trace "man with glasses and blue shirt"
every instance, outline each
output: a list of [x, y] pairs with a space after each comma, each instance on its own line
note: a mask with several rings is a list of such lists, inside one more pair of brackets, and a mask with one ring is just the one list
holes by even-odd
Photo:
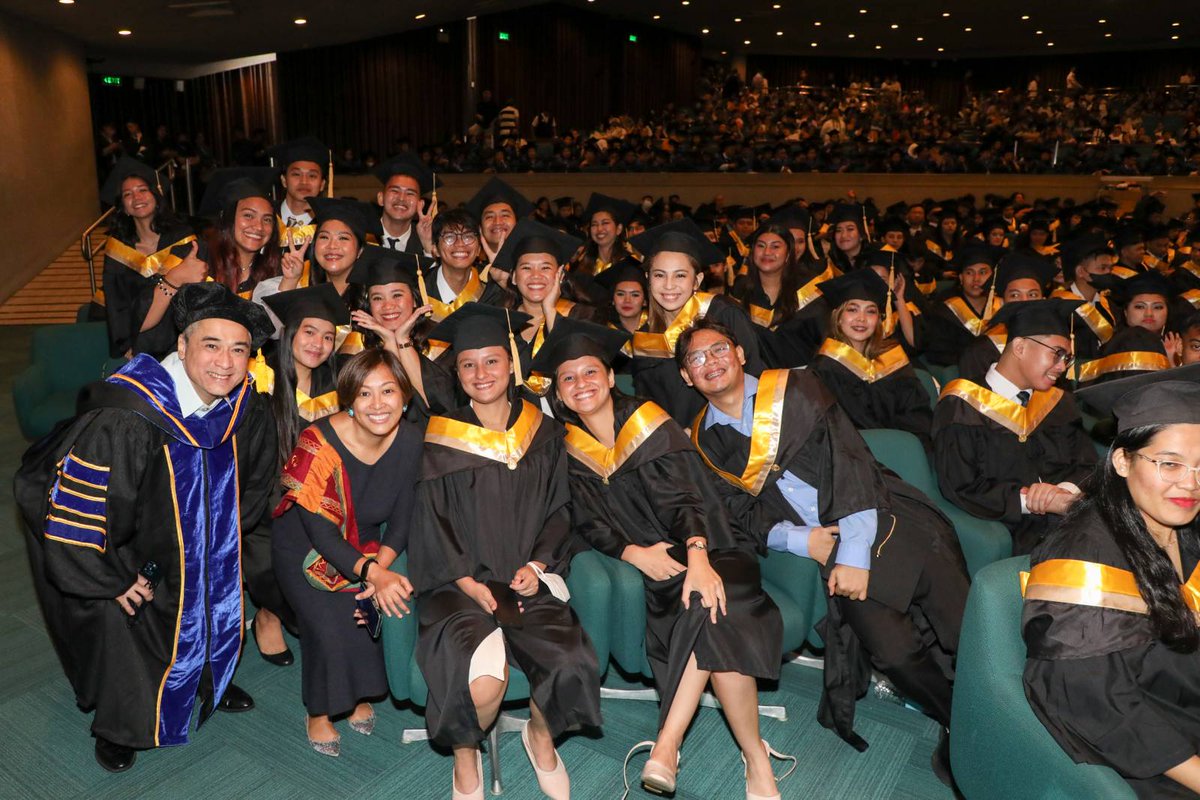
[[1083, 427], [1072, 393], [1057, 386], [1074, 363], [1072, 326], [1079, 299], [1046, 299], [1007, 304], [992, 319], [992, 325], [1007, 327], [1007, 342], [998, 362], [989, 368], [982, 384], [959, 378], [944, 386], [935, 409], [933, 425], [934, 469], [945, 497], [974, 516], [1002, 521], [1013, 535], [1014, 555], [1028, 554], [1079, 496], [1078, 484], [1095, 466], [1097, 454]]

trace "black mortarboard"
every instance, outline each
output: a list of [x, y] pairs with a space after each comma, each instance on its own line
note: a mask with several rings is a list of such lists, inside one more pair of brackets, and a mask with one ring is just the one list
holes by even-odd
[[456, 352], [495, 346], [510, 347], [510, 331], [514, 337], [519, 334], [532, 318], [524, 313], [477, 302], [468, 302], [441, 321], [428, 333], [431, 339], [448, 342]]
[[591, 355], [609, 366], [632, 336], [624, 330], [619, 330], [559, 315], [553, 327], [536, 356], [529, 366], [529, 371], [554, 379], [557, 368], [565, 362]]
[[306, 136], [277, 145], [269, 149], [268, 153], [275, 161], [276, 168], [285, 171], [293, 162], [311, 162], [317, 164], [323, 173], [330, 162], [330, 152], [326, 145], [314, 137]]
[[777, 210], [768, 220], [768, 224], [807, 231], [811, 218], [807, 210], [801, 207], [793, 205], [788, 205]]
[[951, 267], [955, 272], [960, 272], [969, 266], [982, 263], [995, 268], [1006, 252], [1003, 248], [983, 243], [973, 243], [962, 246], [956, 251]]
[[1169, 300], [1176, 296], [1177, 290], [1173, 283], [1159, 272], [1152, 270], [1137, 273], [1127, 278], [1121, 278], [1114, 274], [1096, 275], [1091, 276], [1090, 281], [1097, 289], [1110, 290], [1110, 297], [1122, 306], [1126, 304], [1135, 296], [1145, 294], [1159, 295]]
[[901, 200], [900, 202], [894, 203], [885, 208], [885, 213], [890, 216], [902, 217], [906, 215], [909, 207], [907, 203]]
[[108, 205], [117, 205], [121, 191], [121, 186], [127, 178], [136, 177], [143, 179], [159, 199], [162, 195], [157, 174], [154, 169], [142, 162], [127, 156], [122, 156], [114, 166], [105, 181], [100, 193], [101, 200]]
[[513, 211], [515, 217], [519, 221], [528, 217], [534, 209], [534, 204], [518, 191], [506, 182], [497, 177], [492, 177], [478, 192], [469, 199], [465, 205], [466, 209], [481, 223], [484, 210], [491, 205], [499, 203], [507, 204]]
[[372, 172], [385, 186], [394, 175], [406, 175], [417, 181], [419, 189], [419, 193], [423, 195], [429, 193], [433, 187], [433, 173], [421, 160], [418, 156], [410, 152], [403, 152], [374, 167]]
[[1169, 369], [1157, 370], [1115, 380], [1098, 382], [1077, 391], [1077, 397], [1103, 414], [1116, 415], [1118, 433], [1138, 427], [1179, 424], [1200, 424], [1200, 363]]
[[881, 236], [886, 233], [891, 232], [900, 232], [908, 235], [908, 227], [905, 221], [898, 217], [892, 216], [884, 219], [877, 227], [877, 234]]
[[1060, 253], [1064, 272], [1070, 273], [1080, 262], [1093, 255], [1101, 253], [1111, 254], [1114, 252], [1108, 237], [1102, 233], [1087, 233], [1069, 240], [1063, 244]]
[[836, 308], [851, 300], [862, 300], [874, 302], [882, 313], [887, 308], [888, 283], [871, 269], [859, 269], [844, 274], [838, 277], [818, 284], [821, 293], [831, 308]]
[[198, 213], [203, 216], [213, 214], [235, 205], [242, 200], [251, 197], [261, 197], [273, 204], [269, 189], [276, 172], [270, 167], [235, 167], [215, 170], [210, 177], [198, 208]]
[[698, 226], [689, 219], [681, 219], [652, 228], [630, 240], [629, 244], [644, 256], [646, 265], [659, 252], [677, 252], [689, 255], [703, 267], [726, 260], [726, 254], [710, 242]]
[[428, 269], [433, 263], [432, 259], [419, 254], [397, 251], [383, 247], [369, 245], [363, 248], [362, 254], [356, 261], [351, 273], [350, 282], [366, 287], [397, 283], [403, 283], [413, 289], [414, 294], [420, 302], [421, 298], [418, 288], [417, 273], [418, 268]]
[[596, 284], [604, 288], [610, 298], [619, 283], [628, 282], [638, 282], [644, 289], [647, 285], [647, 279], [644, 267], [635, 259], [631, 257], [626, 257], [602, 272], [593, 279]]
[[1046, 299], [1004, 304], [991, 319], [991, 327], [1006, 325], [1009, 341], [1016, 337], [1042, 335], [1070, 336], [1073, 312], [1083, 301], [1076, 299]]
[[323, 283], [312, 286], [281, 292], [265, 297], [264, 302], [285, 326], [298, 325], [304, 318], [316, 318], [325, 320], [335, 325], [348, 325], [351, 321], [349, 311], [345, 302], [331, 283]]
[[569, 196], [563, 196], [554, 199], [554, 203], [556, 207], [572, 206], [574, 202], [574, 198]]
[[379, 222], [374, 213], [363, 203], [354, 199], [314, 197], [308, 199], [314, 213], [314, 223], [317, 228], [329, 220], [338, 220], [347, 225], [361, 244], [365, 243], [365, 232], [376, 230]]
[[631, 202], [598, 193], [592, 193], [583, 214], [583, 219], [585, 223], [589, 221], [593, 214], [602, 211], [608, 212], [618, 224], [624, 225], [639, 206]]
[[997, 294], [1002, 294], [1010, 282], [1022, 279], [1031, 279], [1037, 282], [1043, 292], [1047, 291], [1058, 269], [1049, 259], [1031, 253], [1013, 252], [1005, 255], [999, 263], [996, 272], [995, 286]]
[[735, 222], [737, 219], [752, 218], [756, 218], [756, 213], [753, 207], [739, 205], [728, 210], [728, 219]]
[[505, 272], [512, 272], [521, 256], [530, 253], [547, 253], [553, 255], [557, 264], [563, 265], [568, 263], [582, 244], [581, 240], [534, 220], [524, 219], [519, 222], [505, 240], [492, 265], [494, 267]]
[[826, 221], [832, 228], [842, 222], [851, 221], [856, 223], [861, 231], [864, 227], [865, 212], [862, 205], [855, 203], [840, 203], [836, 205]]
[[1121, 225], [1114, 238], [1114, 247], [1119, 250], [1125, 247], [1134, 245], [1145, 241], [1144, 231], [1140, 226], [1131, 224]]
[[251, 301], [240, 298], [223, 284], [216, 282], [202, 282], [182, 285], [170, 303], [175, 327], [182, 332], [191, 325], [204, 319], [217, 318], [230, 320], [245, 327], [250, 333], [252, 350], [257, 351], [274, 332], [274, 326], [263, 307]]

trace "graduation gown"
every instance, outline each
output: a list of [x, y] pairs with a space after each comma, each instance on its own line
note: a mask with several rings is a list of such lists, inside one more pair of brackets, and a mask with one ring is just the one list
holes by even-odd
[[425, 720], [432, 739], [446, 746], [474, 746], [484, 738], [470, 695], [468, 679], [471, 656], [487, 636], [498, 627], [503, 631], [509, 660], [529, 677], [532, 699], [544, 713], [553, 736], [582, 725], [599, 726], [599, 661], [571, 606], [547, 593], [544, 582], [538, 595], [524, 599], [521, 627], [501, 623], [455, 586], [459, 577], [509, 584], [518, 569], [533, 560], [545, 564], [549, 573], [564, 575], [577, 544], [570, 534], [569, 492], [561, 426], [526, 402], [516, 401], [505, 433], [484, 429], [470, 406], [431, 419], [425, 433], [425, 451], [410, 541], [410, 572], [417, 593], [420, 624], [416, 657], [429, 688]]
[[1057, 515], [1021, 514], [1021, 488], [1040, 482], [1055, 484], [1067, 481], [1077, 485], [1090, 473], [1096, 462], [1096, 451], [1082, 427], [1074, 396], [1058, 388], [1034, 393], [1024, 408], [980, 385], [960, 378], [944, 387], [934, 411], [932, 435], [934, 446], [933, 465], [942, 495], [973, 516], [1002, 521], [1014, 536], [1014, 554], [1026, 554], [1060, 520]]
[[1071, 369], [1069, 374], [1078, 380], [1080, 384], [1108, 381], [1152, 371], [1171, 368], [1172, 364], [1167, 355], [1161, 337], [1139, 326], [1120, 328], [1101, 349], [1098, 357]]
[[[442, 266], [438, 263], [426, 274], [418, 272], [419, 285], [425, 302], [433, 307], [430, 317], [435, 324], [441, 322], [447, 317], [469, 302], [478, 302], [497, 306], [502, 305], [509, 295], [503, 288], [491, 281], [484, 282], [477, 271], [473, 269], [467, 283], [457, 297], [451, 300], [442, 298], [437, 277]], [[436, 361], [440, 360], [449, 349], [448, 343], [430, 339], [427, 344], [427, 354], [429, 358]]]
[[668, 541], [670, 556], [683, 565], [687, 564], [686, 540], [697, 535], [706, 537], [710, 563], [724, 581], [728, 613], [712, 625], [708, 611], [695, 601], [689, 611], [682, 606], [681, 589], [686, 573], [658, 582], [642, 574], [647, 608], [646, 652], [660, 697], [659, 728], [663, 725], [688, 660], [695, 653], [698, 668], [777, 680], [782, 656], [782, 619], [774, 602], [764, 593], [753, 540], [732, 524], [713, 484], [714, 477], [701, 461], [682, 429], [656, 404], [619, 396], [615, 403], [615, 448], [606, 448], [583, 427], [568, 423], [566, 440], [573, 531], [595, 549], [618, 560], [627, 545], [647, 547]]
[[931, 399], [900, 346], [895, 345], [874, 359], [868, 360], [848, 344], [827, 338], [810, 368], [817, 374], [858, 429], [890, 428], [909, 432], [918, 437], [928, 452], [931, 448], [930, 430], [932, 425]]
[[[544, 320], [538, 322], [531, 338], [527, 340], [523, 335], [515, 337], [515, 341], [521, 362], [523, 373], [528, 373], [529, 366], [540, 351], [547, 333]], [[546, 396], [552, 385], [552, 378], [534, 374], [523, 374], [524, 385], [519, 388], [519, 396], [538, 405], [541, 399]], [[597, 310], [591, 305], [560, 299], [555, 305], [557, 314], [573, 319], [599, 323]]]
[[[158, 324], [143, 332], [141, 328], [153, 300], [156, 289], [155, 280], [183, 262], [197, 238], [189, 226], [181, 225], [164, 230], [159, 237], [160, 250], [148, 256], [139, 252], [134, 245], [122, 242], [112, 235], [105, 243], [102, 279], [103, 298], [109, 341], [109, 355], [120, 359], [126, 352], [145, 353], [160, 359], [174, 349], [178, 335], [171, 314], [167, 313]], [[206, 259], [206, 248], [201, 245], [198, 252], [199, 258]]]
[[776, 306], [761, 288], [753, 287], [746, 280], [734, 287], [733, 296], [742, 303], [755, 327], [764, 368], [791, 368], [808, 365], [824, 337], [829, 323], [829, 306], [822, 296], [817, 284], [838, 277], [842, 272], [829, 262], [823, 272], [812, 271], [812, 275], [796, 292], [797, 310], [785, 319], [778, 311]]
[[[962, 354], [977, 336], [984, 332], [985, 322], [961, 294], [956, 293], [939, 303], [934, 303], [925, 317], [927, 339], [923, 343], [923, 358], [930, 363], [943, 366], [956, 365]], [[1003, 304], [999, 299], [994, 299], [991, 317]]]
[[[1108, 298], [1103, 294], [1099, 294], [1090, 302], [1086, 301], [1076, 309], [1074, 324], [1074, 353], [1078, 362], [1085, 363], [1099, 356], [1102, 347], [1108, 343], [1115, 333], [1116, 325], [1115, 317]], [[1083, 300], [1082, 296], [1077, 294], [1068, 288], [1060, 288], [1051, 293], [1051, 298]]]
[[[188, 743], [190, 718], [199, 701], [201, 724], [212, 713], [232, 678], [242, 645], [243, 615], [240, 529], [257, 522], [267, 501], [275, 468], [274, 428], [249, 380], [204, 417], [182, 417], [171, 376], [151, 357], [140, 354], [106, 381], [88, 386], [81, 395], [81, 416], [30, 448], [15, 481], [15, 493], [27, 530], [34, 580], [48, 629], [81, 708], [95, 710], [92, 734], [136, 750]], [[113, 599], [127, 591], [149, 560], [162, 570], [153, 601], [144, 605], [134, 624]]]
[[[1021, 625], [1028, 652], [1024, 675], [1025, 693], [1036, 716], [1075, 762], [1109, 765], [1125, 778], [1140, 798], [1194, 798], [1198, 796], [1161, 774], [1200, 752], [1200, 716], [1195, 703], [1200, 694], [1200, 652], [1175, 653], [1156, 637], [1129, 564], [1097, 511], [1091, 509], [1072, 519], [1046, 538], [1033, 552]], [[1193, 612], [1200, 578], [1196, 545], [1181, 535], [1181, 560], [1189, 591], [1183, 593]], [[1084, 574], [1082, 570], [1103, 571], [1100, 575]]]
[[[818, 519], [827, 526], [864, 509], [876, 509], [879, 527], [870, 552], [870, 577], [866, 602], [829, 597], [828, 615], [818, 627], [826, 646], [825, 683], [818, 719], [859, 750], [868, 746], [853, 730], [854, 704], [868, 689], [872, 667], [882, 672], [943, 725], [949, 726], [953, 664], [969, 582], [962, 552], [952, 526], [929, 498], [879, 465], [830, 392], [810, 370], [770, 370], [763, 373], [755, 400], [753, 439], [724, 424], [704, 428], [703, 410], [692, 425], [692, 438], [704, 460], [722, 479], [730, 515], [764, 546], [771, 527], [780, 522], [805, 524], [777, 485], [785, 470], [818, 490]], [[837, 560], [837, 545], [820, 573], [826, 580]]]
[[985, 333], [977, 337], [966, 347], [958, 361], [958, 377], [983, 385], [991, 365], [997, 363], [1007, 343], [1007, 330], [1005, 325], [997, 325], [992, 327]]
[[733, 332], [745, 353], [747, 372], [757, 375], [762, 368], [754, 325], [744, 310], [731, 300], [722, 296], [699, 292], [689, 299], [663, 333], [652, 333], [643, 330], [635, 333], [631, 345], [633, 356], [631, 371], [638, 395], [652, 400], [667, 411], [675, 421], [684, 426], [690, 424], [697, 411], [705, 405], [703, 397], [683, 381], [674, 358], [675, 345], [679, 337], [695, 320], [706, 317], [723, 324]]

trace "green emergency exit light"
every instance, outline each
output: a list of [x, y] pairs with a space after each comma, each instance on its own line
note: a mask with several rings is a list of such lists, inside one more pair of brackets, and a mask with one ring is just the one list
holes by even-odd
[[102, 81], [105, 85], [120, 86], [122, 82], [122, 78], [120, 76], [108, 75], [102, 76]]
[[510, 41], [510, 34], [506, 32], [499, 32], [498, 35], [499, 40], [504, 41]]

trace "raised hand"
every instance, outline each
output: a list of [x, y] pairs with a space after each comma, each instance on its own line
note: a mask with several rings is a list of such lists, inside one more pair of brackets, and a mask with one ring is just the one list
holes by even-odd
[[168, 271], [164, 276], [169, 283], [177, 287], [185, 284], [202, 282], [208, 275], [208, 265], [198, 257], [198, 242], [193, 241], [189, 252], [182, 262]]
[[281, 263], [282, 280], [280, 286], [280, 291], [285, 291], [296, 288], [303, 273], [304, 263], [304, 256], [312, 237], [289, 237], [288, 241], [284, 248]]

